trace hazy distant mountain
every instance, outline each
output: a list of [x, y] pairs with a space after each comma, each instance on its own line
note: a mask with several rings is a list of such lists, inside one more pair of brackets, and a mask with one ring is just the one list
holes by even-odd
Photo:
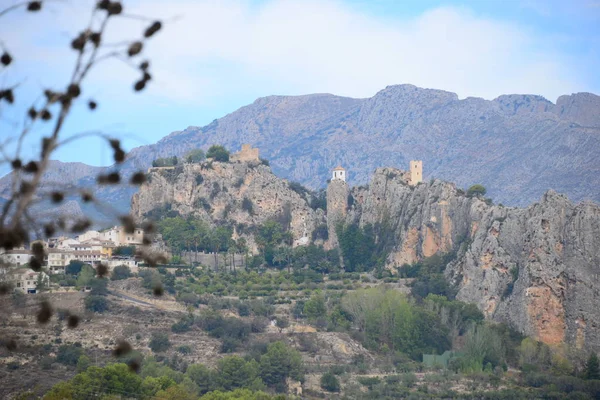
[[[269, 159], [276, 174], [315, 188], [324, 186], [332, 168], [339, 164], [347, 168], [350, 185], [366, 183], [374, 169], [381, 166], [407, 168], [410, 159], [423, 159], [425, 179], [435, 177], [450, 180], [464, 187], [479, 182], [488, 188], [488, 195], [496, 201], [514, 205], [524, 205], [540, 198], [546, 190], [553, 189], [566, 194], [575, 201], [587, 198], [600, 202], [600, 96], [584, 92], [560, 97], [556, 104], [536, 95], [504, 95], [490, 101], [479, 98], [458, 99], [456, 94], [439, 90], [423, 89], [410, 85], [398, 85], [388, 87], [368, 99], [356, 99], [324, 94], [297, 96], [271, 96], [263, 98], [203, 127], [189, 127], [182, 131], [172, 133], [155, 144], [134, 149], [124, 167], [126, 171], [148, 167], [154, 158], [171, 155], [183, 155], [191, 149], [219, 143], [235, 151], [245, 142], [260, 147], [261, 157]], [[89, 171], [80, 165], [62, 164], [54, 176], [68, 176], [70, 180], [90, 182], [97, 170]], [[125, 211], [132, 189], [112, 189], [101, 195], [107, 199], [114, 197], [112, 203]], [[0, 180], [0, 193], [3, 193], [5, 180]]]
[[425, 178], [437, 177], [454, 181], [465, 187], [475, 183], [483, 183], [494, 200], [514, 205], [523, 205], [538, 199], [548, 188], [560, 191], [576, 201], [586, 198], [600, 200], [600, 96], [588, 93], [561, 96], [555, 104], [537, 95], [504, 95], [490, 101], [479, 98], [458, 99], [456, 94], [439, 90], [423, 89], [410, 85], [389, 86], [369, 99], [354, 99], [325, 94], [298, 96], [273, 96], [262, 98], [204, 127], [192, 127], [171, 134], [154, 145], [137, 148], [132, 153], [132, 159], [138, 164], [147, 164], [157, 156], [181, 155], [193, 148], [219, 143], [236, 151], [243, 142], [260, 147], [262, 157], [269, 159], [274, 170], [277, 174], [315, 188], [324, 186], [332, 168], [341, 163], [348, 171], [350, 184], [366, 183], [373, 170], [381, 165], [407, 168], [410, 159], [423, 159]]

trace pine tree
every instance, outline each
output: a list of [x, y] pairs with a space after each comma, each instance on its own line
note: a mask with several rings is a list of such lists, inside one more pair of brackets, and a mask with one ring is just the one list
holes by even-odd
[[600, 362], [596, 353], [592, 353], [588, 359], [586, 366], [586, 379], [592, 379], [596, 380], [600, 379]]

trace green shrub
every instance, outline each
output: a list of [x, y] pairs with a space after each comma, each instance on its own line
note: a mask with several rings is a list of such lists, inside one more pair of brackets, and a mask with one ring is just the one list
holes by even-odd
[[70, 345], [65, 345], [67, 344], [59, 346], [56, 357], [56, 361], [62, 364], [72, 366], [76, 366], [80, 357], [85, 353], [81, 347], [82, 346]]
[[481, 197], [485, 195], [487, 191], [485, 187], [483, 185], [479, 184], [475, 184], [470, 187], [467, 191], [467, 196], [470, 197]]
[[129, 267], [125, 265], [121, 265], [116, 267], [112, 270], [111, 280], [115, 281], [116, 280], [122, 280], [131, 277], [131, 271]]
[[171, 344], [169, 340], [168, 334], [166, 333], [153, 332], [149, 345], [150, 349], [155, 353], [159, 352], [163, 352], [170, 348]]
[[208, 150], [206, 154], [207, 159], [208, 158], [212, 158], [216, 161], [223, 162], [227, 162], [229, 161], [230, 153], [223, 146], [219, 145], [212, 145]]
[[97, 295], [89, 295], [85, 298], [84, 302], [86, 310], [93, 311], [93, 312], [102, 313], [109, 309], [106, 297]]
[[327, 391], [332, 392], [339, 392], [340, 390], [340, 384], [339, 380], [333, 373], [329, 372], [328, 372], [324, 374], [323, 374], [320, 380], [320, 384], [321, 388]]

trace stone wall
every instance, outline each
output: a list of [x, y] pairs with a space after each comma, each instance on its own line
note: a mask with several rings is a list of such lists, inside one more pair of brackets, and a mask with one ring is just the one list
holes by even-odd
[[252, 148], [250, 144], [243, 144], [241, 151], [233, 154], [230, 156], [231, 161], [238, 161], [247, 162], [256, 161], [260, 161], [259, 156], [259, 148]]

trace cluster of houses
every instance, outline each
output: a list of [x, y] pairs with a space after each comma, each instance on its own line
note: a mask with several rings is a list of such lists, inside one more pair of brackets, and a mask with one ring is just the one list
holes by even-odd
[[44, 269], [38, 273], [27, 267], [32, 255], [31, 250], [24, 248], [9, 250], [0, 250], [0, 280], [12, 282], [15, 288], [25, 293], [36, 293], [40, 284], [47, 286], [49, 282], [49, 274], [62, 274], [71, 261], [78, 261], [95, 266], [102, 264], [107, 266], [111, 270], [117, 266], [126, 265], [135, 273], [138, 268], [138, 262], [134, 255], [121, 255], [113, 254], [118, 247], [137, 247], [143, 244], [144, 231], [137, 227], [133, 233], [126, 232], [124, 227], [116, 226], [103, 231], [88, 231], [74, 238], [68, 237], [56, 237], [42, 243], [45, 249]]

